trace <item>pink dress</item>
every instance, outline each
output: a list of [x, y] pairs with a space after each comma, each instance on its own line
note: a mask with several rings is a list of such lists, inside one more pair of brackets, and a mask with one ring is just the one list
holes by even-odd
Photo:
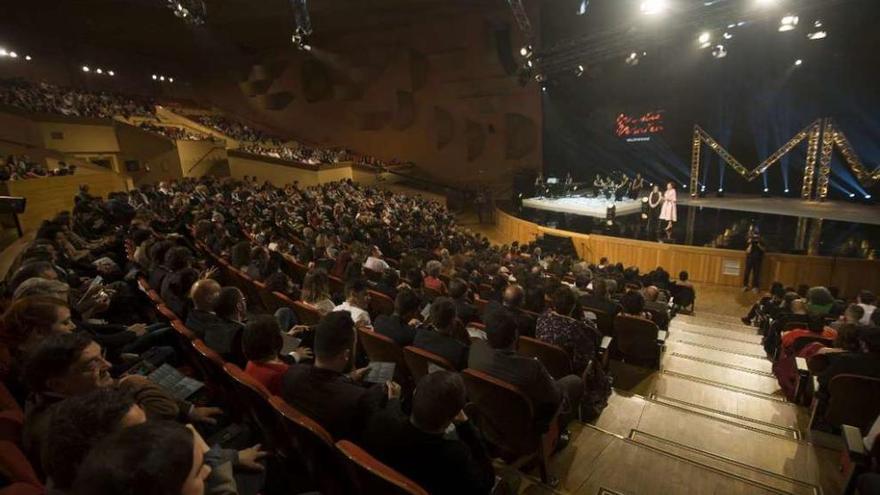
[[676, 189], [667, 189], [664, 193], [664, 199], [659, 218], [662, 220], [675, 222], [677, 221], [676, 200]]

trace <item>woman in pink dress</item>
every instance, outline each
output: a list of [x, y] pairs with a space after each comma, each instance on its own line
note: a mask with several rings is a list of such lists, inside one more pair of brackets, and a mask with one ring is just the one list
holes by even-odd
[[668, 221], [665, 231], [671, 231], [673, 227], [673, 223], [677, 221], [676, 201], [676, 192], [674, 184], [671, 182], [667, 182], [667, 188], [664, 194], [662, 207], [659, 219]]

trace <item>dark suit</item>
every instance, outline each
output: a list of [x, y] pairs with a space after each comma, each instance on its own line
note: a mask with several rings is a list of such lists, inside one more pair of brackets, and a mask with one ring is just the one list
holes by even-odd
[[241, 332], [244, 330], [244, 326], [238, 322], [226, 320], [213, 313], [194, 309], [189, 312], [185, 325], [204, 341], [206, 345], [218, 353], [226, 359], [232, 359], [236, 362], [240, 361], [243, 350], [235, 348], [235, 343], [240, 341]]
[[592, 296], [583, 296], [579, 298], [579, 303], [586, 308], [592, 308], [603, 311], [608, 314], [609, 317], [613, 318], [616, 314], [620, 312], [620, 305], [609, 299]]
[[388, 401], [385, 386], [379, 383], [368, 388], [355, 382], [345, 374], [334, 371], [301, 364], [291, 366], [283, 378], [281, 396], [290, 404], [320, 424], [336, 439], [348, 438], [357, 439], [372, 415], [383, 408], [398, 408], [398, 400]]
[[417, 330], [406, 323], [396, 314], [390, 315], [381, 315], [374, 321], [373, 326], [374, 330], [378, 333], [393, 339], [396, 343], [402, 347], [412, 345]]
[[477, 308], [464, 300], [457, 299], [453, 301], [456, 311], [457, 316], [462, 323], [466, 324], [480, 320]]
[[495, 301], [490, 301], [483, 310], [482, 322], [489, 322], [494, 312], [503, 311], [513, 318], [517, 326], [518, 334], [522, 336], [534, 337], [535, 333], [536, 322], [534, 318], [520, 309], [509, 307]]
[[494, 471], [489, 457], [476, 429], [468, 422], [456, 426], [457, 438], [439, 434], [426, 433], [412, 425], [408, 417], [384, 412], [373, 417], [363, 437], [364, 448], [383, 462], [417, 483], [431, 494], [440, 495], [483, 495], [489, 493], [494, 483]]
[[[483, 372], [517, 387], [530, 399], [534, 407], [536, 421], [542, 428], [546, 428], [559, 406], [563, 396], [559, 386], [553, 379], [539, 360], [517, 354], [515, 351], [507, 349], [501, 350], [493, 349], [484, 342], [477, 342], [472, 344], [469, 356], [468, 367]], [[584, 389], [582, 383], [579, 388]]]
[[649, 310], [652, 316], [652, 321], [662, 330], [668, 330], [670, 321], [670, 317], [668, 308], [665, 304], [653, 301], [645, 301], [645, 310]]
[[468, 356], [468, 346], [453, 337], [442, 334], [430, 328], [424, 327], [418, 329], [412, 345], [443, 357], [449, 361], [454, 366], [456, 370], [462, 370], [467, 366]]

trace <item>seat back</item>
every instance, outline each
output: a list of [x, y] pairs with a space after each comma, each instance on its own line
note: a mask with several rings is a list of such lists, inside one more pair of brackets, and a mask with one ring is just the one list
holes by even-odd
[[442, 296], [440, 292], [434, 289], [427, 287], [422, 286], [422, 291], [424, 298], [428, 301], [432, 301], [436, 298]]
[[346, 462], [334, 445], [332, 437], [322, 426], [293, 407], [277, 396], [272, 396], [269, 401], [289, 437], [293, 440], [296, 450], [289, 458], [288, 466], [294, 470], [304, 466], [319, 492], [326, 495], [341, 495], [354, 493], [355, 481], [347, 475]]
[[15, 443], [7, 441], [0, 441], [0, 472], [7, 481], [11, 483], [18, 482], [35, 487], [42, 488], [43, 486], [34, 468], [27, 457]]
[[657, 340], [658, 327], [652, 321], [634, 316], [620, 314], [615, 317], [614, 323], [615, 335], [614, 343], [624, 361], [650, 366], [655, 366], [659, 365], [660, 352], [661, 348]]
[[614, 316], [603, 310], [587, 306], [584, 306], [582, 310], [594, 313], [597, 318], [597, 326], [604, 336], [614, 336]]
[[179, 321], [180, 319], [178, 315], [174, 313], [174, 311], [164, 304], [160, 304], [156, 306], [157, 311], [164, 317], [170, 321], [168, 322], [174, 322], [175, 320]]
[[245, 412], [250, 420], [262, 433], [264, 443], [269, 449], [274, 450], [277, 441], [282, 439], [277, 438], [278, 417], [269, 402], [270, 392], [260, 383], [233, 363], [226, 363], [223, 368], [239, 400], [243, 403]]
[[370, 301], [368, 310], [371, 317], [374, 321], [379, 315], [391, 315], [394, 311], [394, 300], [382, 293], [370, 289], [369, 293], [370, 297]]
[[789, 331], [797, 329], [808, 329], [808, 323], [801, 321], [790, 321], [784, 323], [783, 327], [783, 331]]
[[532, 402], [517, 387], [479, 371], [471, 369], [464, 369], [462, 374], [468, 397], [478, 415], [474, 419], [479, 428], [491, 443], [499, 447], [508, 455], [504, 456], [510, 458], [533, 453], [540, 445], [540, 433], [536, 429]]
[[842, 374], [833, 377], [829, 383], [830, 398], [825, 415], [825, 420], [829, 423], [838, 427], [845, 424], [860, 428], [865, 435], [880, 413], [880, 379], [866, 376], [847, 374]]
[[816, 342], [823, 344], [826, 347], [833, 347], [833, 340], [826, 338], [816, 335], [818, 336], [805, 336], [797, 338], [792, 344], [792, 349], [796, 355], [798, 353], [802, 350], [809, 344]]
[[232, 416], [237, 420], [247, 416], [247, 411], [239, 398], [231, 380], [223, 369], [226, 364], [223, 358], [200, 339], [192, 340], [192, 345], [199, 368], [204, 374], [206, 383], [210, 389], [219, 394], [222, 402], [227, 405]]
[[407, 368], [412, 376], [414, 383], [418, 383], [425, 375], [429, 373], [429, 363], [450, 371], [456, 371], [453, 364], [443, 357], [420, 348], [412, 346], [408, 346], [403, 349], [403, 355]]
[[411, 375], [408, 371], [404, 357], [403, 349], [393, 340], [386, 336], [365, 328], [357, 327], [358, 340], [369, 358], [371, 362], [395, 362], [395, 374], [394, 378], [397, 383], [403, 385], [407, 385], [411, 383]]
[[377, 494], [398, 495], [428, 495], [427, 491], [422, 488], [416, 483], [372, 456], [358, 446], [347, 440], [343, 440], [336, 443], [336, 447], [349, 462], [349, 467], [357, 486], [358, 493], [365, 495]]
[[379, 282], [382, 277], [382, 273], [368, 268], [365, 266], [363, 266], [362, 269], [363, 274], [366, 279], [375, 282]]
[[538, 359], [545, 367], [551, 376], [556, 379], [566, 376], [572, 373], [571, 366], [571, 360], [567, 352], [561, 347], [541, 341], [537, 339], [519, 335], [517, 343], [517, 353], [524, 356]]

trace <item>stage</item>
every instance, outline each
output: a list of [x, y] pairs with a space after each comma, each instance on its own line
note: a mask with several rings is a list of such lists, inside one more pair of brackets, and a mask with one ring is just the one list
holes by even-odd
[[[524, 199], [522, 203], [523, 207], [536, 209], [605, 219], [609, 200], [598, 197], [576, 197], [544, 198], [536, 197]], [[641, 201], [627, 198], [620, 201], [614, 201], [616, 217], [641, 213]]]
[[707, 195], [703, 198], [695, 198], [679, 193], [678, 202], [680, 206], [694, 206], [698, 207], [807, 218], [813, 218], [862, 224], [880, 225], [880, 206], [849, 201], [829, 200], [824, 202], [806, 201], [799, 198], [769, 197], [763, 197], [758, 195], [728, 194], [721, 198]]
[[[755, 195], [728, 194], [721, 198], [715, 197], [694, 198], [680, 193], [678, 203], [680, 207], [688, 206], [745, 212], [839, 221], [859, 224], [880, 225], [880, 206], [847, 201], [829, 200], [824, 202], [806, 201], [798, 198], [766, 197]], [[603, 219], [606, 217], [607, 199], [596, 197], [579, 197], [539, 198], [523, 199], [523, 207]], [[626, 199], [619, 201], [614, 201], [617, 217], [640, 213], [642, 201]]]

